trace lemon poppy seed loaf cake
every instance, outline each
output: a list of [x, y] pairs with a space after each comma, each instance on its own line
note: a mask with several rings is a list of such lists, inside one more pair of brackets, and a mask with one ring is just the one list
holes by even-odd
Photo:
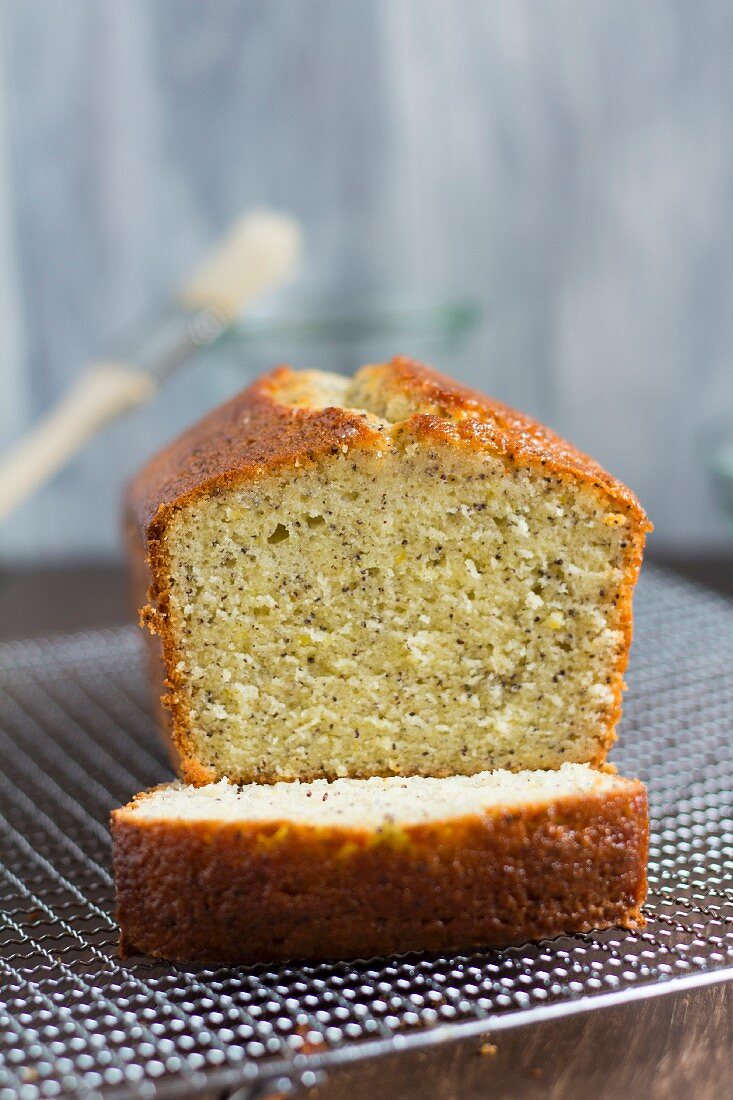
[[118, 915], [122, 931], [122, 950], [182, 960], [239, 963], [292, 958], [365, 957], [414, 949], [441, 951], [511, 943], [617, 925], [635, 928], [644, 923], [640, 910], [646, 892], [647, 810], [643, 784], [571, 763], [553, 771], [481, 774], [437, 779], [423, 777], [233, 785], [224, 780], [202, 787], [169, 786], [146, 793], [112, 815]]
[[226, 778], [241, 783], [379, 776], [442, 776], [498, 769], [554, 769], [566, 762], [602, 763], [615, 734], [631, 635], [632, 596], [649, 524], [633, 493], [544, 426], [409, 360], [362, 368], [353, 378], [279, 367], [200, 422], [152, 460], [135, 479], [128, 496], [128, 526], [139, 573], [150, 592], [144, 618], [162, 643], [172, 737], [184, 779], [197, 785]]

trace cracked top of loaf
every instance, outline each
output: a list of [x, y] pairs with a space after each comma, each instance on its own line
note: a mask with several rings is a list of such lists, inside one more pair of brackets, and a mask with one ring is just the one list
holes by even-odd
[[343, 447], [379, 450], [389, 445], [392, 434], [408, 432], [425, 441], [457, 442], [475, 449], [490, 452], [520, 465], [538, 467], [571, 479], [594, 482], [613, 504], [650, 530], [651, 526], [635, 494], [592, 459], [536, 420], [406, 357], [396, 357], [388, 363], [364, 366], [353, 378], [313, 371], [296, 371], [287, 366], [279, 366], [200, 420], [159, 453], [137, 474], [128, 491], [128, 511], [143, 530], [152, 534], [156, 524], [169, 509], [218, 484], [223, 485], [282, 467], [310, 464]]

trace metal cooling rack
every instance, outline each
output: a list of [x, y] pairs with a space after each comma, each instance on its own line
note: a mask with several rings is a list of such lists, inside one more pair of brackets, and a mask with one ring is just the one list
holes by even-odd
[[107, 821], [110, 808], [170, 774], [148, 716], [142, 642], [133, 628], [0, 647], [0, 1082], [0, 1097], [152, 1097], [259, 1088], [266, 1079], [278, 1089], [315, 1084], [319, 1071], [341, 1061], [525, 1023], [545, 1016], [733, 977], [733, 603], [647, 568], [638, 592], [636, 636], [620, 745], [613, 755], [621, 770], [648, 780], [654, 821], [647, 928], [637, 933], [605, 932], [511, 949], [448, 957], [414, 955], [354, 963], [218, 969], [175, 966], [136, 957], [123, 963], [118, 959]]

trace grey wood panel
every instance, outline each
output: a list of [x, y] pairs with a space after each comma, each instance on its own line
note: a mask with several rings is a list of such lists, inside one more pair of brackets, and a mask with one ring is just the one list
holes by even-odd
[[[659, 542], [711, 543], [726, 538], [695, 447], [710, 421], [733, 410], [733, 127], [733, 8], [722, 0], [650, 0], [618, 6], [610, 0], [452, 0], [195, 0], [6, 0], [0, 11], [0, 317], [2, 325], [0, 430], [4, 444], [57, 396], [86, 358], [189, 266], [242, 207], [265, 200], [301, 216], [308, 232], [308, 263], [301, 285], [309, 291], [428, 299], [467, 294], [482, 304], [487, 320], [463, 356], [447, 364], [466, 379], [546, 419], [634, 485], [656, 523]], [[116, 553], [120, 485], [145, 454], [264, 364], [267, 352], [252, 352], [222, 368], [204, 365], [174, 383], [155, 405], [116, 426], [0, 530], [0, 553], [4, 558]]]

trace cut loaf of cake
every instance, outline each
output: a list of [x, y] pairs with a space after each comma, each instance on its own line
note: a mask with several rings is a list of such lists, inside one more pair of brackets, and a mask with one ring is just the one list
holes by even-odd
[[[354, 378], [279, 368], [215, 411], [152, 460], [135, 480], [129, 494], [129, 525], [140, 576], [150, 588], [145, 620], [162, 641], [172, 733], [184, 779], [198, 785], [226, 777], [239, 782], [351, 777], [470, 774], [493, 769], [557, 768], [565, 762], [601, 763], [615, 734], [631, 634], [631, 599], [649, 523], [632, 493], [592, 461], [536, 422], [406, 359], [361, 369]], [[138, 822], [140, 837], [155, 834], [142, 808], [124, 813]], [[436, 925], [426, 939], [448, 943], [453, 933]], [[170, 824], [160, 834], [164, 846], [182, 826]], [[189, 829], [180, 842], [194, 846], [199, 830]], [[561, 923], [551, 900], [547, 925]], [[545, 910], [536, 898], [539, 928]]]
[[235, 786], [223, 781], [200, 788], [177, 785], [154, 789], [113, 814], [114, 859], [123, 952], [197, 961], [239, 962], [318, 957], [361, 957], [419, 949], [443, 951], [509, 943], [615, 925], [638, 927], [646, 889], [647, 807], [643, 784], [569, 763], [554, 771], [513, 773], [505, 771], [439, 779], [419, 777]]

